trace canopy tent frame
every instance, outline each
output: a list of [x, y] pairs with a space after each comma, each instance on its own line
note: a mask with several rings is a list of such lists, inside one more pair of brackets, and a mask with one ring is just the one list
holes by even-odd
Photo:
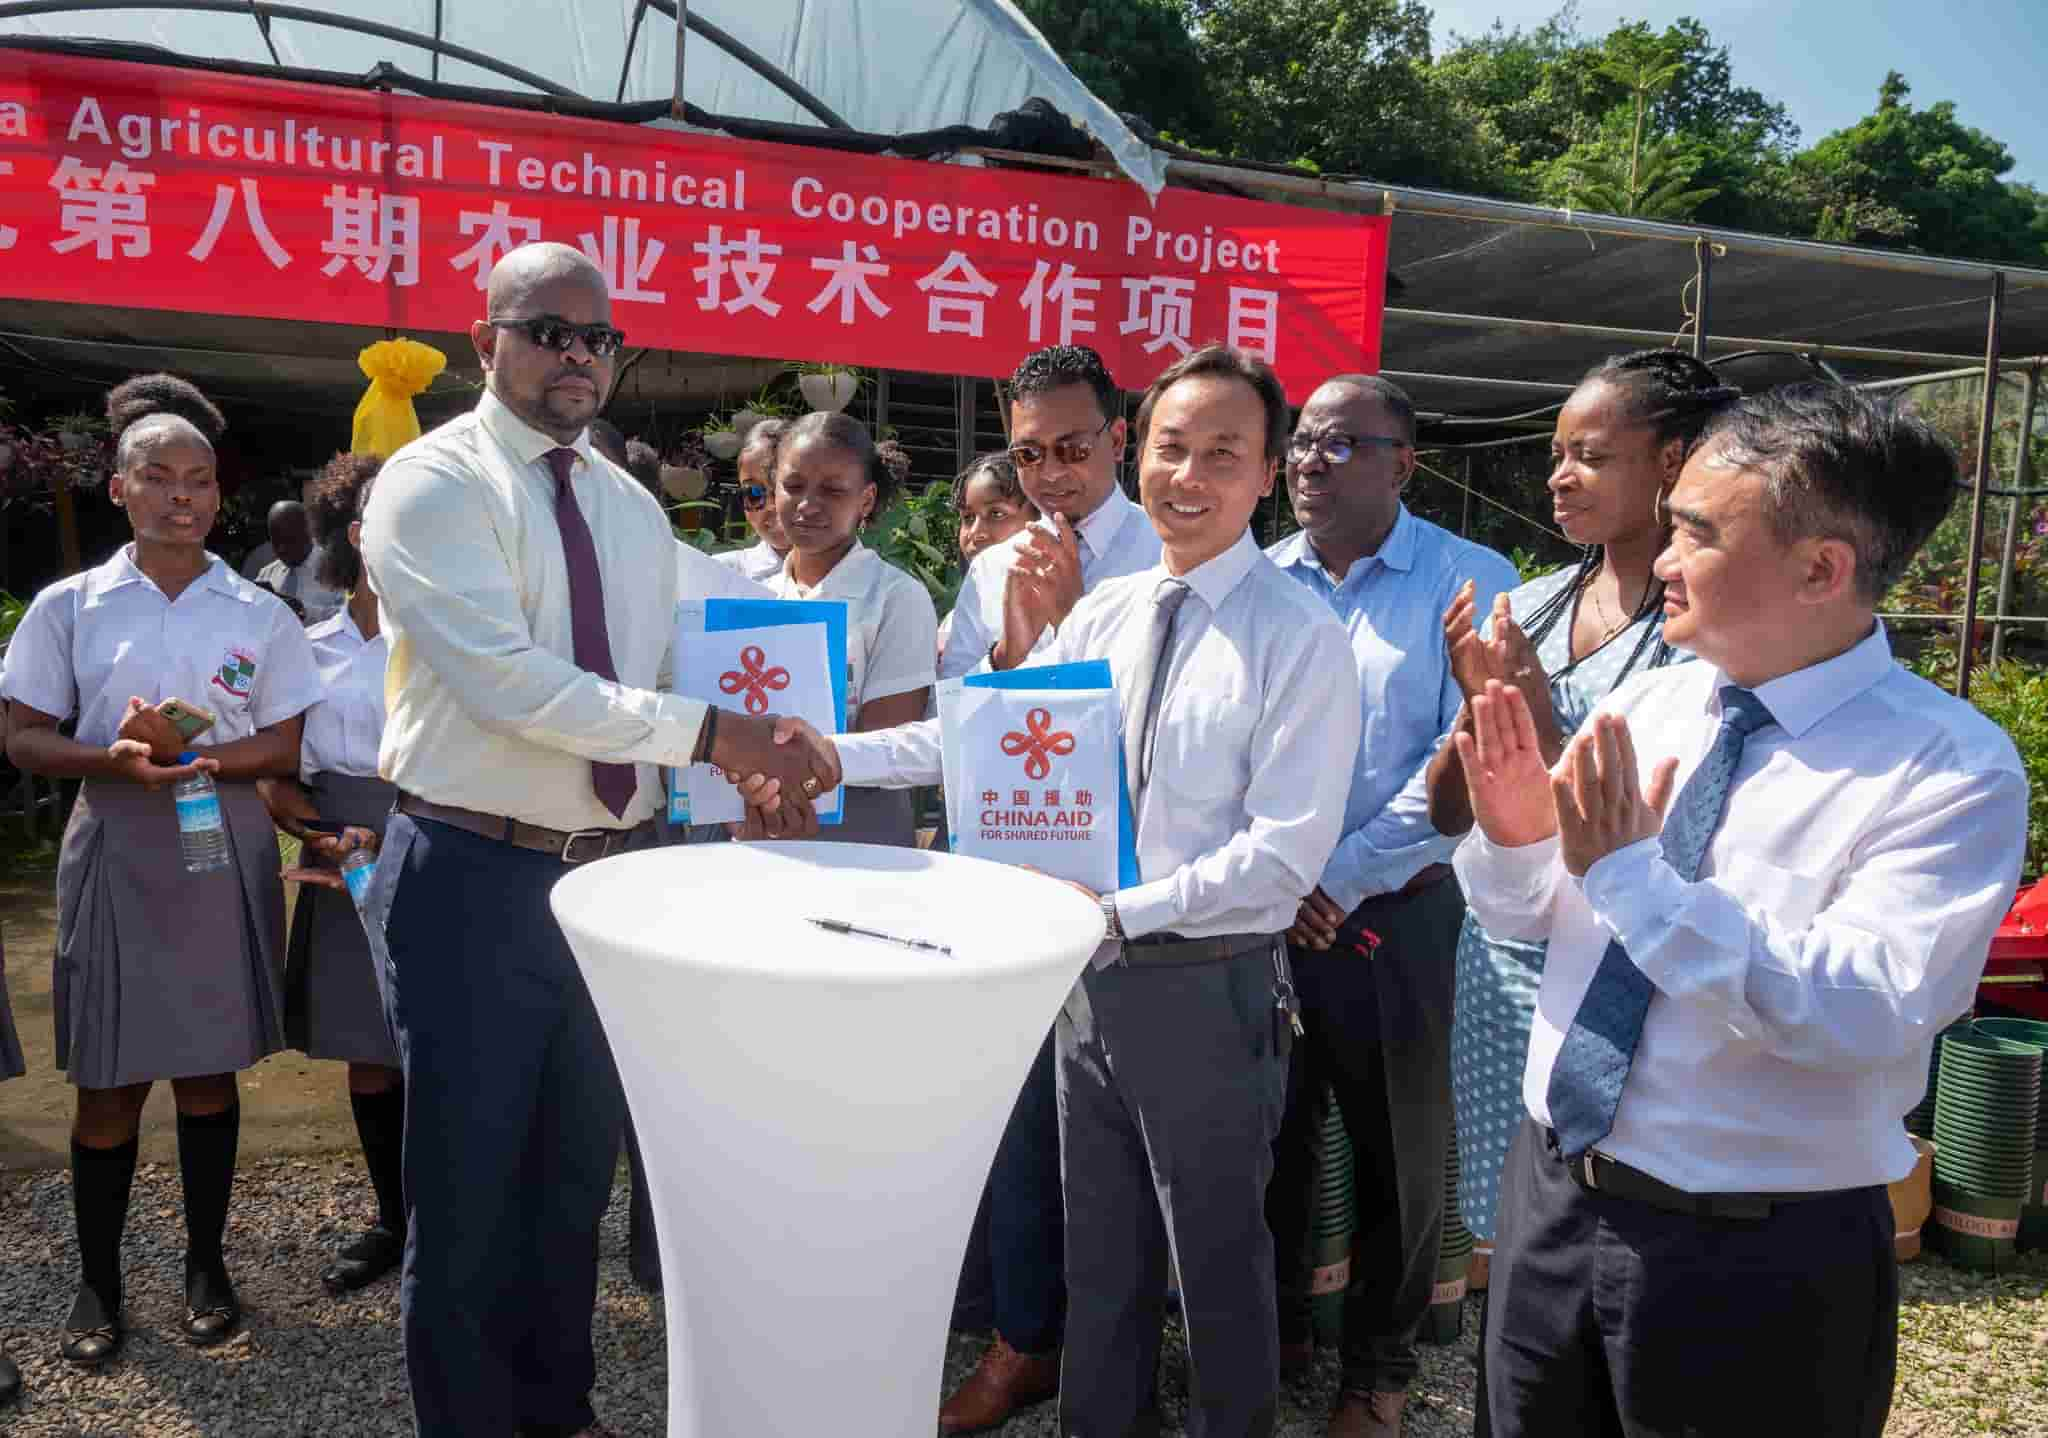
[[[1518, 232], [1564, 231], [1582, 235], [1689, 247], [1691, 275], [1679, 297], [1685, 321], [1675, 330], [1400, 305], [1385, 308], [1386, 318], [1410, 325], [1584, 341], [1609, 339], [1642, 344], [1686, 344], [1701, 358], [1724, 361], [1736, 355], [1782, 355], [1822, 368], [1832, 358], [1929, 372], [1863, 381], [1882, 390], [1939, 378], [1985, 375], [1976, 460], [1971, 477], [1971, 553], [1983, 542], [2000, 369], [2007, 365], [2025, 370], [2026, 438], [2048, 345], [2034, 344], [2032, 358], [2008, 360], [2003, 351], [2012, 294], [2048, 293], [2048, 270], [1783, 237], [1377, 183], [1361, 177], [1312, 175], [1284, 166], [1212, 159], [1159, 143], [1166, 180], [1363, 214], [1471, 222]], [[1733, 258], [1800, 262], [1948, 282], [1990, 299], [1982, 361], [1955, 350], [1780, 337], [1739, 337], [1714, 333], [1714, 315], [1724, 299], [1716, 262]], [[634, 8], [620, 95], [649, 9], [676, 23], [675, 89], [669, 100], [638, 105], [607, 104], [442, 37], [443, 4], [436, 0], [434, 34], [270, 0], [0, 0], [0, 19], [96, 11], [185, 10], [248, 15], [275, 61], [268, 22], [283, 19], [350, 30], [422, 49], [432, 55], [435, 82], [443, 55], [535, 90], [542, 103], [634, 123], [677, 114], [698, 123], [721, 123], [681, 103], [686, 36], [693, 31], [824, 122], [820, 127], [763, 122], [781, 141], [831, 148], [893, 148], [891, 137], [860, 134], [773, 64], [692, 10], [687, 0], [638, 0]], [[1090, 159], [998, 149], [962, 126], [958, 144], [950, 131], [916, 138], [926, 156], [948, 151], [994, 161], [1112, 175], [1121, 173], [1105, 151]], [[1381, 371], [1397, 379], [1554, 398], [1571, 387], [1530, 373], [1463, 374], [1422, 368]], [[112, 46], [0, 36], [0, 47], [19, 44], [183, 65], [259, 71], [264, 68]], [[1975, 565], [1965, 583], [1957, 690], [1968, 693], [1980, 600]], [[2017, 498], [2008, 522], [1995, 623], [2009, 622], [2010, 556], [2016, 546]], [[414, 83], [387, 62], [365, 77], [310, 76], [330, 85]], [[473, 91], [483, 101], [531, 106], [536, 97]], [[2013, 490], [2025, 490], [2024, 441]], [[1993, 638], [1993, 654], [2003, 654], [2002, 629]]]

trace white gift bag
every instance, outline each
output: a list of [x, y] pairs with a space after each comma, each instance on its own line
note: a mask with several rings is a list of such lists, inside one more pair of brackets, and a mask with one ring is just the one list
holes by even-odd
[[1118, 770], [1122, 735], [1114, 690], [1030, 690], [964, 686], [940, 696], [947, 764], [948, 802], [955, 852], [1036, 868], [1054, 877], [1076, 881], [1101, 894], [1118, 889]]

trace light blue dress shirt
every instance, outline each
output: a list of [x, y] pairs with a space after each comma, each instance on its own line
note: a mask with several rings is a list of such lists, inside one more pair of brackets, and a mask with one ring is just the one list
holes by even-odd
[[1358, 673], [1363, 725], [1349, 780], [1341, 838], [1321, 877], [1321, 889], [1347, 914], [1368, 898], [1398, 890], [1428, 865], [1448, 861], [1457, 843], [1438, 834], [1429, 820], [1425, 767], [1455, 720], [1462, 696], [1450, 667], [1442, 632], [1442, 617], [1467, 579], [1474, 581], [1479, 615], [1489, 613], [1495, 596], [1518, 586], [1516, 569], [1498, 553], [1414, 516], [1403, 505], [1379, 552], [1356, 561], [1339, 582], [1332, 579], [1303, 531], [1268, 549], [1278, 567], [1330, 605], [1347, 629]]

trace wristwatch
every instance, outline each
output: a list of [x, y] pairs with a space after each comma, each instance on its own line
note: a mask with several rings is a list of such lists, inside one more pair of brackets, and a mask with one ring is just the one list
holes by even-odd
[[1098, 898], [1105, 925], [1107, 938], [1113, 940], [1121, 940], [1125, 937], [1115, 904], [1114, 894], [1104, 893]]

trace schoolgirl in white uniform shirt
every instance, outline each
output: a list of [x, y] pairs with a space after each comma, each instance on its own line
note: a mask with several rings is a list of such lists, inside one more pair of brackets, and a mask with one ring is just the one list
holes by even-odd
[[319, 581], [347, 598], [339, 613], [307, 629], [321, 677], [323, 693], [305, 717], [298, 779], [267, 779], [258, 788], [278, 828], [305, 841], [319, 867], [286, 875], [319, 879], [299, 890], [289, 937], [284, 1010], [287, 1044], [313, 1058], [346, 1062], [350, 1103], [378, 1208], [377, 1223], [344, 1246], [321, 1275], [325, 1288], [337, 1294], [359, 1289], [398, 1266], [407, 1229], [402, 1180], [403, 1091], [400, 1058], [384, 1008], [379, 976], [363, 924], [334, 866], [342, 843], [307, 832], [305, 820], [325, 820], [365, 832], [349, 836], [350, 844], [381, 836], [397, 794], [377, 773], [385, 717], [384, 680], [388, 648], [358, 546], [361, 515], [382, 462], [377, 456], [342, 452], [325, 466], [308, 499], [316, 536]]
[[[241, 1315], [221, 1252], [240, 1124], [235, 1073], [282, 1047], [283, 901], [275, 836], [254, 781], [297, 771], [302, 714], [320, 693], [312, 649], [292, 612], [204, 548], [220, 504], [212, 441], [187, 419], [157, 413], [122, 427], [110, 497], [127, 512], [135, 539], [102, 565], [49, 586], [32, 603], [7, 651], [0, 692], [8, 703], [8, 754], [18, 768], [84, 781], [62, 842], [57, 879], [60, 912], [53, 992], [57, 1059], [78, 1089], [71, 1164], [82, 1281], [59, 1348], [66, 1360], [96, 1366], [118, 1351], [124, 1336], [119, 1255], [143, 1105], [155, 1080], [174, 1083], [187, 1234], [185, 1339], [207, 1345], [229, 1337]], [[225, 870], [185, 871], [171, 785], [200, 770], [214, 777], [232, 861]], [[174, 696], [212, 711], [216, 722], [189, 744], [153, 706]], [[58, 732], [65, 719], [76, 719], [75, 739]], [[175, 762], [188, 747], [201, 756], [191, 765]]]
[[[781, 436], [777, 452], [775, 496], [783, 529], [792, 544], [781, 572], [766, 582], [781, 599], [842, 599], [848, 604], [848, 731], [881, 730], [924, 717], [936, 673], [937, 616], [924, 585], [861, 544], [858, 532], [888, 505], [909, 466], [908, 455], [892, 443], [876, 446], [865, 426], [841, 413], [813, 412], [792, 423]], [[914, 846], [914, 811], [908, 790], [846, 789], [842, 823], [822, 836], [842, 841]]]

